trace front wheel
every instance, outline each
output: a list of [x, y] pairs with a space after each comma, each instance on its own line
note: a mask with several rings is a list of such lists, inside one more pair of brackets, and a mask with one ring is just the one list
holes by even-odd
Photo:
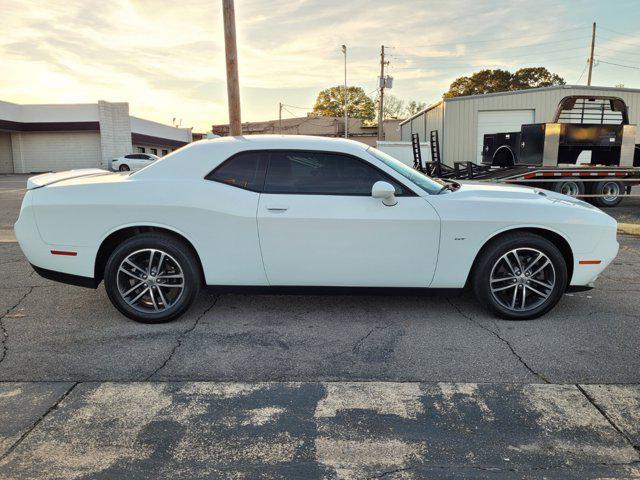
[[513, 320], [523, 320], [537, 318], [552, 309], [562, 296], [567, 284], [567, 267], [561, 252], [553, 243], [542, 237], [529, 233], [504, 234], [492, 242], [480, 252], [472, 273], [472, 282], [474, 291], [479, 301], [500, 317]]
[[197, 260], [189, 247], [183, 242], [170, 236], [156, 233], [146, 233], [126, 240], [116, 248], [107, 261], [104, 278], [106, 291], [112, 303], [121, 313], [134, 320], [144, 323], [161, 323], [170, 321], [183, 314], [194, 301], [200, 286], [200, 272]]
[[119, 171], [123, 172], [126, 171], [130, 171], [130, 169], [128, 165], [122, 165], [119, 167]]

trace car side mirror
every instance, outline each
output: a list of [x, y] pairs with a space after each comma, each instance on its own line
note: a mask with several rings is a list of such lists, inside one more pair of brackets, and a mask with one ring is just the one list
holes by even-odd
[[383, 204], [387, 206], [393, 206], [397, 204], [397, 201], [395, 195], [395, 188], [390, 183], [383, 181], [376, 181], [372, 187], [372, 197], [382, 199]]

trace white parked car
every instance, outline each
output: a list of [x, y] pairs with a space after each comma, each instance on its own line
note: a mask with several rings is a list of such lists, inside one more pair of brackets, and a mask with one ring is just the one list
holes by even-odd
[[134, 153], [119, 157], [113, 160], [111, 166], [112, 170], [117, 171], [137, 171], [151, 164], [159, 159], [157, 155], [142, 153]]
[[470, 283], [481, 303], [503, 318], [530, 319], [550, 311], [567, 289], [587, 289], [617, 254], [616, 221], [590, 204], [559, 194], [526, 187], [465, 183], [444, 183], [431, 179], [378, 150], [354, 141], [298, 136], [248, 136], [195, 142], [136, 174], [124, 176], [95, 169], [46, 174], [30, 178], [15, 231], [22, 250], [38, 273], [45, 277], [77, 285], [96, 287], [103, 280], [112, 304], [125, 315], [139, 321], [152, 323], [172, 320], [186, 311], [202, 286], [263, 287], [310, 287], [461, 288]]

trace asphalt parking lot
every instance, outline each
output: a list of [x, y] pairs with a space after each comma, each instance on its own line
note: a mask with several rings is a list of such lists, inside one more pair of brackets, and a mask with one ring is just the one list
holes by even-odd
[[[90, 290], [53, 283], [35, 275], [10, 233], [23, 194], [24, 176], [0, 177], [0, 470], [1, 478], [114, 478], [211, 477], [262, 478], [507, 478], [526, 476], [533, 478], [640, 478], [640, 237], [620, 236], [621, 252], [590, 292], [568, 294], [552, 312], [533, 322], [498, 321], [481, 309], [469, 293], [370, 296], [202, 294], [186, 316], [166, 325], [141, 325], [122, 317], [109, 303], [103, 288]], [[631, 222], [640, 210], [638, 199], [629, 199], [611, 213]]]

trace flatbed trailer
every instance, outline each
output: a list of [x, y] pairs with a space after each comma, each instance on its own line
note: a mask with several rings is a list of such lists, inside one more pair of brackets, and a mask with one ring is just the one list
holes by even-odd
[[[423, 161], [419, 147], [419, 138], [417, 134], [412, 135], [414, 158], [414, 168], [434, 178], [445, 180], [472, 180], [537, 187], [556, 191], [579, 198], [585, 198], [601, 207], [611, 207], [617, 205], [624, 197], [640, 197], [640, 195], [631, 193], [632, 186], [640, 184], [640, 167], [605, 166], [588, 164], [561, 164], [553, 166], [513, 165], [504, 166], [480, 165], [473, 162], [455, 162], [453, 167], [440, 162], [439, 142], [436, 130], [431, 135], [431, 161]], [[593, 188], [584, 188], [588, 184]]]

